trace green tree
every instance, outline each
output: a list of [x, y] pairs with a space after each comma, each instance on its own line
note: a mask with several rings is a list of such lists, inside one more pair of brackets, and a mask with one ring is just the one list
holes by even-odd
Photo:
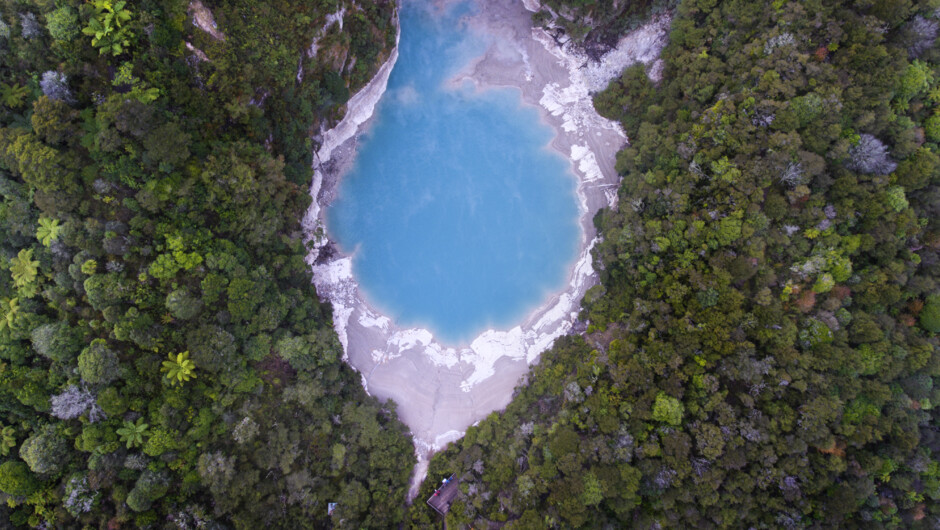
[[177, 289], [169, 293], [166, 298], [165, 305], [173, 317], [183, 320], [188, 320], [198, 315], [202, 307], [202, 301], [194, 296], [186, 289]]
[[16, 445], [15, 430], [13, 426], [3, 426], [0, 423], [0, 455], [7, 456], [12, 449]]
[[117, 429], [116, 432], [125, 446], [129, 449], [143, 445], [145, 436], [147, 436], [147, 431], [149, 424], [145, 423], [143, 418], [138, 418], [135, 422], [125, 421], [122, 427]]
[[602, 487], [596, 476], [593, 473], [589, 472], [584, 475], [583, 480], [584, 482], [582, 495], [584, 504], [590, 506], [595, 506], [605, 499]]
[[679, 400], [662, 392], [656, 396], [652, 411], [652, 416], [654, 420], [676, 426], [681, 425], [684, 413], [684, 407]]
[[32, 296], [36, 292], [36, 288], [35, 284], [37, 277], [39, 262], [32, 259], [33, 255], [33, 248], [28, 249], [21, 249], [15, 258], [11, 258], [11, 274], [14, 281], [14, 285], [22, 290], [28, 296]]
[[121, 55], [130, 44], [130, 40], [133, 35], [129, 28], [124, 24], [131, 19], [131, 12], [125, 8], [126, 1], [118, 1], [113, 3], [109, 0], [95, 0], [92, 4], [94, 12], [86, 27], [82, 29], [82, 33], [92, 37], [91, 44], [99, 50], [99, 54], [109, 53], [116, 56]]
[[940, 114], [936, 114], [926, 119], [924, 123], [925, 131], [926, 136], [933, 142], [940, 142]]
[[29, 92], [28, 87], [19, 85], [2, 83], [4, 84], [0, 84], [0, 100], [4, 106], [12, 109], [21, 108], [24, 104], [24, 100]]
[[78, 14], [72, 7], [64, 5], [47, 14], [46, 13], [47, 29], [51, 37], [56, 40], [68, 42], [72, 40], [81, 33]]
[[819, 276], [813, 286], [812, 291], [816, 293], [824, 293], [828, 292], [832, 289], [835, 284], [835, 280], [834, 280], [832, 275], [828, 273], [824, 273]]
[[78, 373], [84, 381], [93, 384], [106, 384], [118, 378], [119, 361], [116, 353], [108, 347], [106, 342], [102, 339], [96, 339], [78, 355]]
[[892, 186], [887, 189], [886, 195], [888, 206], [892, 208], [895, 212], [900, 212], [908, 208], [909, 204], [905, 194], [904, 188], [900, 186]]
[[65, 440], [57, 433], [55, 427], [51, 425], [46, 425], [37, 430], [22, 443], [19, 454], [33, 472], [41, 474], [55, 475], [63, 468], [68, 454], [68, 447]]
[[18, 298], [0, 298], [0, 311], [2, 311], [2, 317], [0, 317], [0, 332], [6, 331], [8, 333], [16, 330], [19, 326], [20, 318], [21, 315]]
[[168, 359], [162, 362], [161, 372], [166, 372], [166, 377], [170, 382], [171, 385], [180, 385], [197, 376], [194, 372], [196, 367], [194, 362], [189, 359], [189, 351], [176, 354], [168, 354]]
[[57, 240], [64, 226], [60, 225], [58, 220], [41, 217], [39, 220], [39, 226], [36, 232], [36, 236], [43, 246], [48, 247], [53, 241]]
[[19, 461], [8, 461], [0, 464], [0, 491], [15, 496], [27, 496], [39, 489], [40, 484], [36, 477], [24, 463]]
[[915, 59], [913, 62], [909, 64], [897, 81], [896, 96], [896, 102], [901, 109], [906, 109], [909, 101], [929, 88], [933, 80], [929, 64]]
[[[24, 181], [41, 193], [50, 194], [58, 193], [75, 194], [79, 188], [76, 181], [75, 158], [64, 154], [55, 149], [40, 142], [36, 136], [22, 129], [14, 128], [0, 128], [0, 157], [9, 169], [22, 177]], [[66, 209], [70, 206], [67, 202], [57, 207]]]
[[79, 114], [66, 102], [43, 95], [33, 102], [33, 112], [30, 118], [30, 122], [37, 137], [47, 144], [57, 146], [77, 139], [80, 133], [75, 124]]
[[169, 451], [175, 450], [178, 446], [178, 433], [172, 433], [165, 429], [159, 428], [155, 428], [151, 433], [146, 443], [143, 448], [144, 453], [150, 456], [157, 457]]
[[150, 509], [154, 501], [159, 499], [165, 495], [169, 488], [169, 481], [167, 476], [161, 472], [156, 472], [146, 469], [137, 480], [134, 487], [129, 493], [126, 500], [128, 507], [137, 512], [145, 511]]
[[39, 354], [56, 362], [66, 363], [74, 359], [80, 348], [81, 343], [79, 330], [72, 328], [65, 322], [56, 322], [44, 324], [34, 328], [30, 336], [32, 346]]
[[920, 325], [925, 329], [934, 333], [940, 333], [940, 296], [936, 295], [928, 297], [927, 301], [920, 313], [919, 318]]

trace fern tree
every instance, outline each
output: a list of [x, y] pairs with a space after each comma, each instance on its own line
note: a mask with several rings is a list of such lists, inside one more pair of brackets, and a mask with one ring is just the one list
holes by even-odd
[[32, 259], [33, 253], [33, 249], [21, 249], [16, 257], [12, 258], [10, 268], [15, 287], [19, 288], [21, 293], [28, 297], [33, 295], [37, 292], [36, 284], [39, 262]]
[[133, 35], [125, 23], [131, 19], [131, 12], [125, 8], [126, 1], [112, 2], [108, 0], [96, 0], [91, 4], [94, 9], [94, 13], [88, 22], [87, 26], [82, 29], [82, 33], [92, 37], [92, 45], [99, 49], [99, 54], [111, 53], [116, 56], [124, 52], [126, 48], [130, 46], [130, 39]]
[[149, 425], [143, 422], [143, 418], [138, 418], [136, 422], [125, 421], [123, 427], [116, 430], [116, 433], [125, 444], [128, 449], [142, 445], [144, 441], [144, 436], [146, 436]]
[[176, 354], [168, 354], [168, 360], [162, 362], [161, 372], [166, 372], [166, 378], [170, 380], [171, 385], [179, 385], [196, 377], [194, 372], [195, 368], [194, 362], [188, 358], [189, 351]]
[[48, 247], [53, 241], [57, 240], [63, 227], [58, 220], [43, 217], [39, 219], [39, 225], [36, 232], [36, 237], [44, 246]]

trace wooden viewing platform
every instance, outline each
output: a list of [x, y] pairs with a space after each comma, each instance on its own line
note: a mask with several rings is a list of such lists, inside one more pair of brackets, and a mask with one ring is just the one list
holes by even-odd
[[432, 496], [428, 498], [427, 503], [430, 506], [442, 516], [446, 514], [458, 492], [458, 482], [455, 477], [455, 474], [452, 474], [444, 485], [437, 490], [437, 495], [432, 494]]

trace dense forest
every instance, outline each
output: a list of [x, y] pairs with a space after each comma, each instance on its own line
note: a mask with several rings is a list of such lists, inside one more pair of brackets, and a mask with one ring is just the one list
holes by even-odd
[[204, 3], [175, 0], [1, 0], [0, 7], [0, 486], [0, 525], [49, 528], [288, 528], [328, 526], [330, 503], [336, 503], [333, 523], [355, 527], [392, 527], [403, 518], [405, 490], [414, 459], [412, 444], [394, 409], [370, 398], [343, 359], [328, 305], [319, 302], [312, 284], [300, 221], [309, 203], [313, 140], [319, 130], [340, 118], [345, 101], [375, 73], [395, 43], [397, 9], [393, 2], [208, 0]]
[[[545, 0], [533, 20], [592, 53], [600, 53], [643, 17], [667, 8], [675, 11], [662, 81], [651, 83], [642, 64], [630, 68], [594, 99], [599, 113], [622, 123], [632, 142], [618, 156], [619, 208], [599, 212], [595, 267], [602, 281], [584, 297], [585, 335], [562, 338], [534, 367], [506, 410], [490, 416], [433, 459], [419, 499], [429, 497], [440, 479], [455, 472], [461, 491], [446, 518], [451, 527], [803, 528], [808, 527], [936, 528], [940, 523], [940, 386], [940, 288], [940, 3], [936, 0], [863, 0], [858, 2]], [[341, 118], [345, 101], [373, 75], [395, 42], [395, 1], [109, 0], [0, 0], [0, 501], [0, 526], [51, 528], [160, 528], [437, 527], [440, 519], [422, 502], [404, 506], [414, 447], [393, 406], [370, 398], [343, 359], [328, 307], [313, 289], [301, 227], [318, 133]]]
[[[456, 472], [461, 491], [446, 518], [450, 527], [735, 528], [936, 528], [940, 523], [940, 389], [934, 386], [940, 371], [940, 156], [940, 48], [940, 5], [937, 1], [865, 0], [856, 2], [683, 0], [675, 9], [662, 82], [651, 84], [642, 65], [632, 67], [594, 99], [599, 112], [622, 123], [632, 142], [618, 155], [617, 168], [623, 176], [618, 209], [599, 212], [594, 221], [602, 237], [593, 254], [602, 282], [586, 294], [581, 317], [589, 326], [586, 335], [561, 339], [539, 362], [506, 410], [492, 415], [432, 460], [422, 495], [430, 495], [436, 480]], [[557, 32], [620, 12], [630, 2], [548, 0], [536, 20]], [[437, 523], [424, 506], [413, 506], [408, 516], [416, 526], [432, 527]]]

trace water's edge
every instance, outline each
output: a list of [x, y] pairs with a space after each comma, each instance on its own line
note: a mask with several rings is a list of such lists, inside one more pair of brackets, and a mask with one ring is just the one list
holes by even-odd
[[519, 88], [524, 103], [539, 107], [542, 118], [557, 133], [550, 145], [570, 160], [577, 182], [582, 237], [578, 257], [568, 276], [567, 287], [546, 301], [521, 324], [507, 331], [487, 330], [465, 347], [453, 348], [439, 344], [428, 329], [400, 328], [365, 302], [353, 277], [351, 257], [340, 253], [324, 232], [323, 208], [332, 201], [337, 182], [353, 160], [359, 133], [367, 127], [398, 57], [398, 40], [389, 58], [369, 84], [349, 100], [346, 117], [334, 128], [325, 132], [314, 160], [314, 177], [311, 189], [312, 203], [302, 223], [313, 246], [306, 260], [313, 270], [319, 296], [333, 303], [335, 328], [344, 347], [344, 359], [361, 374], [364, 387], [374, 396], [397, 401], [399, 417], [411, 428], [419, 461], [413, 477], [411, 499], [426, 472], [428, 455], [464, 435], [465, 429], [495, 410], [505, 408], [519, 379], [555, 339], [572, 331], [584, 292], [598, 281], [592, 266], [591, 250], [596, 241], [592, 218], [600, 207], [615, 207], [619, 178], [613, 168], [614, 154], [628, 141], [619, 124], [600, 117], [593, 108], [591, 92], [602, 88], [626, 66], [638, 60], [651, 65], [664, 45], [669, 17], [661, 17], [625, 37], [601, 64], [584, 67], [587, 58], [559, 44], [541, 29], [533, 29], [527, 10], [532, 0], [508, 6], [497, 0], [480, 0], [481, 12], [473, 17], [474, 28], [495, 35], [498, 43], [454, 78], [454, 82], [471, 81], [481, 90], [496, 87]]

